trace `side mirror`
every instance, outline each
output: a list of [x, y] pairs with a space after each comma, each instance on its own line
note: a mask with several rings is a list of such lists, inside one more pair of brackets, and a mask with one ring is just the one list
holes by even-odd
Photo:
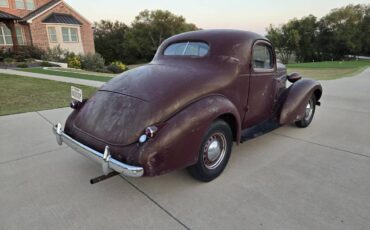
[[287, 77], [288, 81], [292, 83], [293, 83], [303, 78], [302, 77], [300, 74], [296, 73], [291, 73], [293, 74], [287, 75]]

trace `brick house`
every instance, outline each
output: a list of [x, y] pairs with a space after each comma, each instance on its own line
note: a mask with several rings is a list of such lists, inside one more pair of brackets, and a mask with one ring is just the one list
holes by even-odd
[[89, 21], [76, 11], [69, 5], [62, 0], [0, 0], [0, 49], [7, 50], [11, 49], [16, 50], [21, 45], [28, 45], [37, 46], [44, 49], [51, 48], [57, 46], [75, 53], [84, 54], [95, 52], [92, 25]]

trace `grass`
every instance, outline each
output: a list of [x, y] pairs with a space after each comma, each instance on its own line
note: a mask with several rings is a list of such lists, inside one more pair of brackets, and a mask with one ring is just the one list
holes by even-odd
[[302, 63], [294, 64], [288, 64], [287, 67], [289, 72], [297, 72], [301, 74], [306, 77], [312, 78], [318, 80], [329, 80], [336, 79], [344, 77], [352, 76], [361, 71], [367, 67], [370, 67], [370, 61], [330, 61], [328, 62]]
[[105, 75], [107, 74], [95, 75], [100, 73], [90, 72], [72, 72], [72, 70], [65, 71], [67, 70], [62, 71], [59, 69], [54, 70], [52, 69], [45, 69], [41, 67], [37, 67], [35, 68], [26, 68], [18, 69], [16, 70], [27, 72], [44, 74], [51, 75], [66, 77], [82, 79], [87, 80], [92, 80], [96, 81], [105, 82], [109, 81], [114, 75], [109, 76]]
[[38, 79], [4, 74], [0, 74], [0, 115], [5, 115], [28, 112], [67, 107], [71, 101], [70, 94], [70, 89], [72, 85], [77, 87], [83, 90], [84, 98], [89, 97], [96, 91], [97, 88], [85, 86], [48, 80]]
[[47, 70], [52, 70], [62, 72], [76, 73], [80, 74], [91, 75], [97, 76], [112, 77], [116, 76], [118, 74], [106, 73], [96, 72], [88, 71], [80, 69], [60, 68], [62, 67], [47, 67]]

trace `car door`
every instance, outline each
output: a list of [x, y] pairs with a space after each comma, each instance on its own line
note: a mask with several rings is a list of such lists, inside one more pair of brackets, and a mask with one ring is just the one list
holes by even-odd
[[259, 41], [255, 42], [252, 48], [252, 53], [250, 63], [250, 87], [248, 99], [248, 104], [246, 113], [244, 117], [243, 126], [247, 128], [269, 119], [272, 115], [275, 97], [276, 83], [275, 79], [276, 77], [276, 59], [274, 51], [270, 43], [264, 40]]

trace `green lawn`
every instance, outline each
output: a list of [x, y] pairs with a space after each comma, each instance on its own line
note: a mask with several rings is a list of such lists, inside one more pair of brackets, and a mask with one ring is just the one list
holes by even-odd
[[44, 69], [40, 67], [36, 67], [38, 68], [24, 68], [22, 69], [20, 68], [16, 70], [27, 72], [45, 74], [59, 76], [74, 78], [89, 80], [91, 80], [105, 82], [109, 81], [114, 75], [108, 75], [103, 73], [100, 75], [96, 75], [100, 73], [85, 72], [83, 71], [76, 73], [78, 72], [72, 72], [72, 70], [66, 70], [65, 68], [62, 72], [61, 69], [51, 70], [53, 69]]
[[328, 80], [335, 79], [343, 77], [352, 76], [361, 71], [367, 67], [370, 67], [370, 61], [332, 61], [334, 62], [329, 61], [329, 62], [302, 63], [294, 64], [288, 64], [287, 67], [289, 73], [293, 72], [297, 72], [301, 74], [306, 77], [313, 78], [319, 80]]
[[96, 72], [88, 71], [80, 69], [63, 68], [61, 67], [46, 67], [47, 70], [53, 70], [63, 72], [75, 73], [87, 75], [101, 76], [108, 77], [113, 77], [117, 75], [118, 74], [106, 73]]
[[70, 89], [72, 85], [82, 89], [83, 90], [84, 98], [89, 97], [96, 91], [97, 88], [61, 82], [17, 76], [12, 75], [0, 74], [0, 115], [6, 115], [27, 112], [44, 110], [64, 107], [68, 106], [71, 100], [70, 93]]

